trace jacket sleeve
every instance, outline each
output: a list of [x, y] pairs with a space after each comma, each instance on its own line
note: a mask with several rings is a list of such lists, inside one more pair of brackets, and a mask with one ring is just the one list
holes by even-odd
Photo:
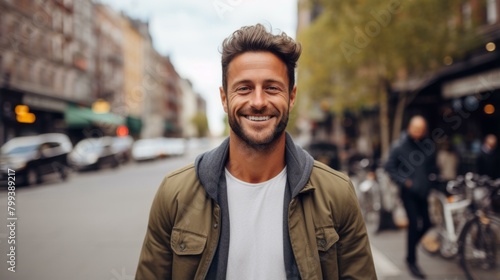
[[398, 157], [400, 154], [399, 148], [395, 146], [391, 151], [388, 159], [384, 167], [385, 170], [388, 174], [391, 179], [392, 180], [399, 186], [404, 185], [406, 178], [406, 177], [400, 175], [400, 173], [398, 170], [400, 163]]
[[166, 186], [166, 181], [164, 179], [154, 198], [150, 212], [148, 225], [139, 261], [135, 280], [166, 279], [171, 279], [172, 271], [172, 253], [170, 245], [171, 225], [168, 218], [166, 210], [169, 202], [165, 200], [168, 197], [165, 192]]
[[377, 278], [367, 231], [365, 225], [359, 206], [357, 198], [352, 184], [349, 180], [350, 186], [347, 198], [345, 201], [344, 210], [342, 214], [342, 221], [339, 229], [340, 243], [338, 250], [339, 256], [339, 267], [340, 279], [365, 280], [372, 280]]

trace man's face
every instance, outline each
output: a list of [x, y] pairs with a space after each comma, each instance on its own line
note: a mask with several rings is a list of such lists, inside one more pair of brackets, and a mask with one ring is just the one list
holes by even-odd
[[294, 105], [296, 92], [296, 87], [289, 91], [286, 65], [275, 55], [269, 52], [247, 52], [237, 56], [230, 62], [227, 72], [227, 94], [221, 86], [220, 91], [221, 100], [225, 111], [228, 115], [229, 124], [235, 136], [242, 140], [251, 147], [260, 149], [272, 146], [283, 134], [287, 124], [289, 112]]
[[412, 119], [408, 128], [408, 133], [411, 138], [416, 141], [420, 141], [421, 140], [426, 136], [427, 130], [427, 125], [425, 120], [421, 118], [414, 118], [416, 119]]
[[497, 138], [493, 135], [488, 135], [485, 142], [489, 149], [494, 149], [496, 147], [497, 143]]

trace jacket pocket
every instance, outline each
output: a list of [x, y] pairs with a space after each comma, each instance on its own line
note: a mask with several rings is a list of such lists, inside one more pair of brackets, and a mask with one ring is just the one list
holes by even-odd
[[171, 235], [171, 247], [174, 253], [179, 256], [188, 255], [198, 255], [202, 253], [206, 245], [207, 237], [199, 234], [174, 228]]
[[196, 272], [198, 271], [201, 259], [206, 246], [207, 238], [206, 236], [192, 232], [187, 231], [176, 228], [173, 228], [171, 235], [171, 248], [173, 252], [172, 261], [172, 279], [195, 279]]
[[323, 279], [339, 279], [339, 273], [338, 252], [338, 246], [339, 236], [333, 226], [327, 227], [316, 228], [316, 237], [317, 245], [320, 261], [322, 271]]

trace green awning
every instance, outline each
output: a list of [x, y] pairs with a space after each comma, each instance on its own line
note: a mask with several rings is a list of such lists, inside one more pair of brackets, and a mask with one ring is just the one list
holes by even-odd
[[68, 128], [77, 128], [88, 127], [93, 125], [98, 126], [102, 126], [111, 125], [116, 126], [124, 124], [125, 122], [124, 118], [118, 115], [111, 113], [97, 113], [93, 112], [90, 108], [75, 106], [76, 105], [70, 105], [66, 107], [65, 116], [65, 120]]
[[140, 134], [142, 127], [142, 120], [139, 118], [131, 116], [127, 116], [126, 119], [126, 124], [129, 130], [129, 133], [133, 135], [136, 134]]

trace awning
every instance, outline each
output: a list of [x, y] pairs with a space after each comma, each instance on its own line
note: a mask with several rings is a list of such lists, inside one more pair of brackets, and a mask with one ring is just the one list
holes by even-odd
[[133, 135], [138, 134], [136, 135], [140, 134], [142, 127], [142, 120], [139, 118], [131, 116], [127, 116], [126, 119], [126, 126], [128, 127], [129, 131], [129, 133]]
[[76, 105], [68, 105], [65, 111], [65, 120], [67, 124], [68, 128], [79, 128], [88, 127], [93, 125], [98, 126], [104, 126], [111, 125], [116, 126], [120, 125], [125, 124], [125, 119], [122, 117], [112, 113], [97, 113], [93, 112], [90, 108], [75, 106]]

